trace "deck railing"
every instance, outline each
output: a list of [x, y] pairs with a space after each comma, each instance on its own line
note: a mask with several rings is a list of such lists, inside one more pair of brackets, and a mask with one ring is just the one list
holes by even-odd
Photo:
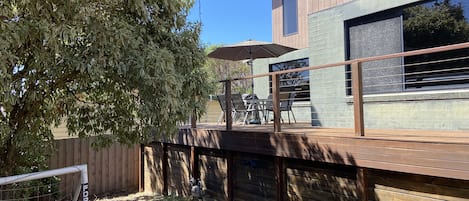
[[[345, 69], [342, 75], [334, 75], [338, 77], [345, 77], [345, 80], [337, 79], [344, 84], [344, 97], [349, 105], [353, 104], [353, 126], [355, 135], [360, 136], [365, 136], [365, 117], [364, 98], [369, 98], [376, 102], [384, 102], [378, 96], [391, 96], [388, 94], [409, 94], [413, 93], [412, 98], [402, 99], [405, 102], [420, 100], [419, 96], [426, 96], [420, 91], [425, 91], [457, 89], [462, 89], [469, 88], [469, 48], [469, 42], [451, 45], [438, 47], [405, 52], [371, 57], [361, 58], [340, 62], [266, 73], [220, 81], [224, 84], [226, 99], [225, 97], [226, 110], [225, 114], [226, 130], [232, 130], [233, 121], [231, 113], [232, 109], [231, 95], [232, 93], [232, 82], [248, 79], [267, 77], [271, 76], [271, 89], [273, 112], [273, 118], [274, 132], [282, 132], [280, 104], [281, 84], [281, 75], [310, 71], [309, 77], [315, 78], [315, 73], [325, 69], [340, 68]], [[317, 97], [310, 99], [313, 104], [322, 97]], [[469, 97], [455, 95], [455, 99], [464, 99]], [[310, 86], [315, 87], [315, 81], [311, 80]], [[431, 110], [431, 108], [427, 108], [424, 110]], [[316, 117], [312, 117], [313, 122]], [[436, 98], [428, 98], [433, 100]]]

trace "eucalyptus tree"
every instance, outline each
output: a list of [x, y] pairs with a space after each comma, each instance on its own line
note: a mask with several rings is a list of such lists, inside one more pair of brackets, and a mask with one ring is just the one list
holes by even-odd
[[[245, 62], [239, 61], [222, 60], [222, 59], [209, 58], [206, 60], [205, 67], [209, 74], [208, 75], [209, 79], [212, 80], [212, 83], [219, 83], [214, 86], [213, 93], [220, 94], [224, 93], [224, 86], [218, 81], [228, 79], [245, 77], [250, 75], [250, 70], [249, 66]], [[251, 79], [245, 79], [232, 82], [232, 91], [238, 93], [251, 93]], [[205, 48], [205, 53], [207, 54], [215, 50], [217, 48], [222, 46], [220, 45], [212, 45]]]
[[95, 145], [100, 146], [107, 145], [115, 141], [129, 144], [141, 142], [152, 138], [176, 133], [178, 122], [186, 120], [195, 108], [198, 116], [203, 112], [208, 91], [206, 73], [202, 68], [205, 58], [203, 49], [199, 45], [200, 25], [186, 21], [187, 13], [193, 4], [193, 0], [125, 0], [0, 0], [0, 109], [0, 176], [31, 171], [31, 168], [44, 168], [45, 162], [53, 149], [53, 138], [52, 128], [66, 122], [69, 133], [80, 137], [97, 136]]

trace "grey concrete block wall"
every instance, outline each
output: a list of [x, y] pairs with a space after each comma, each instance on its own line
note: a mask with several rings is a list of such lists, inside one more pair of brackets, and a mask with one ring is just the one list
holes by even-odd
[[[404, 92], [393, 94], [378, 94], [365, 96], [365, 127], [369, 128], [392, 129], [419, 129], [442, 130], [469, 130], [469, 90], [456, 92], [447, 91], [419, 92]], [[308, 17], [309, 37], [309, 48], [296, 51], [277, 58], [254, 60], [254, 74], [268, 73], [270, 64], [304, 58], [309, 58], [309, 65], [313, 66], [344, 61], [346, 49], [345, 32], [345, 21], [370, 14], [416, 2], [419, 0], [357, 0], [312, 14]], [[295, 114], [300, 121], [312, 121], [313, 126], [337, 128], [353, 128], [353, 107], [352, 98], [346, 94], [346, 86], [345, 65], [332, 68], [310, 71], [310, 83], [311, 101], [307, 103], [296, 103]], [[254, 79], [255, 91], [261, 98], [267, 97], [269, 93], [269, 77], [263, 77]], [[457, 98], [460, 96], [467, 100]], [[419, 101], [408, 101], [417, 99]]]
[[[261, 74], [269, 72], [269, 65], [272, 64], [294, 60], [305, 58], [309, 58], [309, 50], [308, 48], [302, 49], [291, 52], [276, 58], [258, 59], [254, 60], [253, 65], [254, 66], [253, 70], [254, 74]], [[304, 122], [311, 122], [311, 115], [310, 102], [306, 101], [299, 101], [293, 103], [293, 111], [297, 121]], [[269, 76], [254, 78], [254, 93], [256, 93], [259, 98], [267, 98], [270, 92], [269, 89]], [[285, 121], [288, 121], [287, 114], [286, 112], [283, 112], [282, 116]]]
[[[329, 127], [353, 127], [353, 113], [350, 105], [346, 103], [346, 87], [345, 66], [338, 66], [333, 68], [315, 70], [310, 73], [311, 102], [313, 110], [312, 115], [314, 120], [312, 126]], [[309, 32], [310, 62], [311, 66], [344, 61], [345, 56], [343, 14], [342, 9], [329, 9], [322, 12], [316, 13], [309, 17]]]
[[[468, 129], [469, 115], [467, 111], [468, 101], [447, 99], [448, 100], [431, 100], [437, 97], [445, 96], [443, 94], [431, 95], [424, 100], [409, 102], [405, 100], [396, 100], [388, 95], [382, 96], [379, 101], [365, 101], [365, 127], [369, 128], [410, 129], [459, 130]], [[378, 0], [357, 0], [349, 3], [313, 14], [309, 16], [309, 34], [310, 62], [311, 66], [344, 61], [346, 56], [345, 25], [345, 21], [370, 14], [415, 2], [415, 0], [396, 0], [392, 1]], [[317, 125], [324, 127], [353, 127], [353, 104], [350, 97], [346, 96], [346, 88], [345, 65], [336, 68], [316, 70], [310, 73], [311, 79], [311, 103], [317, 114]]]
[[469, 100], [455, 100], [448, 99], [446, 100], [433, 100], [411, 101], [385, 102], [381, 102], [377, 103], [371, 102], [366, 103], [364, 107], [365, 120], [367, 128], [407, 129], [445, 130], [469, 130]]

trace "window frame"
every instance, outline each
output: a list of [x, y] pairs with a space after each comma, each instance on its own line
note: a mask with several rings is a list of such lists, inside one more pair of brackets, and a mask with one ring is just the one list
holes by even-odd
[[[298, 0], [282, 0], [282, 11], [283, 35], [284, 37], [297, 34], [299, 32], [298, 13]], [[285, 2], [295, 2], [294, 12], [294, 16], [292, 13], [288, 12]], [[295, 24], [295, 30], [293, 31], [289, 30], [288, 27], [289, 24]], [[290, 19], [295, 21], [292, 23], [285, 23], [289, 20], [286, 19]]]
[[[287, 92], [289, 93], [294, 92], [298, 94], [298, 93], [302, 93], [303, 95], [299, 97], [300, 96], [295, 96], [294, 102], [303, 102], [307, 101], [308, 103], [311, 99], [310, 94], [310, 74], [309, 70], [306, 70], [301, 73], [302, 74], [306, 71], [307, 75], [301, 77], [302, 80], [306, 80], [306, 84], [302, 84], [301, 86], [304, 86], [305, 89], [301, 88], [303, 89], [299, 92], [295, 92], [298, 90], [282, 90], [282, 88], [284, 89], [295, 88], [292, 86], [282, 87], [282, 79], [280, 79], [280, 84], [279, 88], [281, 93], [283, 92]], [[269, 64], [269, 72], [277, 72], [273, 70], [273, 66], [281, 64], [284, 64], [292, 62], [299, 62], [305, 60], [306, 60], [305, 63], [307, 63], [303, 66], [299, 66], [294, 68], [290, 68], [293, 66], [289, 66], [288, 70], [289, 69], [305, 68], [309, 66], [309, 59], [310, 58], [306, 57], [305, 58], [301, 58], [275, 63]], [[272, 91], [272, 76], [269, 76], [269, 92], [271, 95]]]
[[[401, 16], [402, 22], [402, 28], [401, 26], [402, 33], [401, 37], [403, 46], [403, 51], [405, 51], [405, 45], [404, 24], [404, 20], [403, 13], [404, 9], [429, 3], [433, 2], [438, 0], [426, 0], [412, 3], [366, 15], [344, 21], [344, 32], [345, 60], [350, 60], [351, 51], [350, 48], [350, 27], [356, 26], [358, 25], [371, 23], [388, 19], [398, 14]], [[407, 65], [406, 60], [407, 57], [402, 57], [402, 63], [403, 73], [402, 90], [403, 91], [399, 93], [413, 92], [424, 91], [438, 91], [451, 90], [464, 89], [469, 87], [469, 83], [459, 84], [442, 84], [431, 86], [426, 86], [414, 88], [408, 87], [409, 83], [410, 83], [409, 78], [405, 76], [406, 70], [405, 65]], [[347, 96], [352, 96], [351, 85], [351, 78], [350, 65], [346, 65], [344, 69], [345, 71], [345, 92]], [[370, 93], [370, 95], [375, 95], [391, 93], [396, 93], [394, 92], [379, 92], [377, 93]], [[469, 23], [469, 16], [465, 16], [468, 20]], [[445, 76], [434, 76], [437, 78]], [[468, 11], [469, 14], [469, 7], [467, 7]]]

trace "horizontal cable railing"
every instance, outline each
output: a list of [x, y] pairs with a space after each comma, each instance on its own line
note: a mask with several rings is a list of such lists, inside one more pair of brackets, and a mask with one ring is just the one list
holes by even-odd
[[[356, 135], [364, 136], [365, 128], [382, 129], [401, 129], [460, 130], [469, 129], [465, 122], [469, 122], [469, 118], [464, 111], [463, 107], [465, 103], [455, 103], [454, 100], [464, 98], [464, 95], [453, 95], [454, 99], [448, 98], [450, 102], [416, 102], [423, 99], [414, 97], [416, 92], [423, 91], [457, 89], [469, 89], [469, 51], [464, 49], [469, 48], [469, 42], [451, 45], [371, 57], [361, 58], [340, 62], [278, 71], [220, 81], [223, 86], [224, 99], [220, 101], [216, 99], [210, 103], [220, 107], [222, 101], [225, 106], [218, 115], [211, 113], [210, 122], [214, 122], [214, 117], [218, 116], [217, 120], [218, 124], [226, 124], [226, 129], [231, 130], [233, 123], [247, 124], [246, 119], [254, 117], [261, 118], [262, 123], [273, 123], [275, 132], [281, 132], [281, 121], [285, 122], [287, 116], [308, 113], [310, 117], [307, 122], [313, 126], [324, 127], [353, 128]], [[240, 120], [238, 116], [234, 115], [237, 106], [233, 105], [233, 94], [249, 93], [245, 91], [235, 91], [240, 82], [268, 76], [268, 82], [255, 82], [257, 88], [268, 89], [268, 93], [259, 95], [257, 104], [262, 104], [261, 108], [249, 108], [250, 101], [244, 101], [245, 110], [256, 110], [257, 114], [248, 114]], [[446, 58], [438, 55], [444, 51]], [[450, 54], [455, 50], [459, 50], [458, 54]], [[309, 108], [310, 112], [305, 112], [305, 108]], [[437, 97], [438, 101], [445, 97]], [[463, 108], [459, 112], [458, 107]]]

